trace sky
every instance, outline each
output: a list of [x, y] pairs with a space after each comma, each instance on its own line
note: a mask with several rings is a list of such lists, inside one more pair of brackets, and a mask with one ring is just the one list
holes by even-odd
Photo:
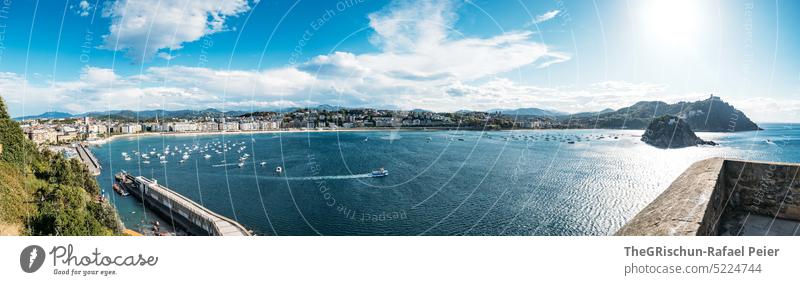
[[13, 117], [52, 111], [78, 113], [109, 110], [185, 109], [260, 110], [320, 105], [444, 111], [531, 107], [569, 112], [582, 112], [624, 107], [643, 100], [673, 102], [706, 99], [712, 92], [759, 122], [800, 122], [800, 12], [800, 1], [619, 0], [615, 1], [449, 0], [212, 0], [113, 0], [29, 1], [0, 2], [0, 93], [6, 100]]

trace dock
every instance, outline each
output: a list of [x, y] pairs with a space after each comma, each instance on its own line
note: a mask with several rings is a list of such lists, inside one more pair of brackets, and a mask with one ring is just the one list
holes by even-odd
[[252, 236], [251, 232], [242, 225], [235, 221], [212, 211], [184, 196], [164, 186], [160, 185], [156, 181], [140, 176], [135, 177], [125, 173], [120, 173], [115, 176], [116, 181], [128, 192], [142, 201], [165, 220], [172, 220], [178, 226], [192, 235], [211, 236]]
[[85, 147], [84, 145], [79, 143], [74, 147], [78, 155], [79, 160], [84, 163], [89, 171], [93, 176], [98, 176], [101, 172], [101, 167], [96, 157], [92, 154], [90, 150]]

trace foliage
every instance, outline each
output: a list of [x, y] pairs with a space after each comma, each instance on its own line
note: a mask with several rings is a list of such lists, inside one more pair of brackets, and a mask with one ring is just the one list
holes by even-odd
[[3, 144], [3, 151], [0, 155], [0, 223], [21, 225], [20, 228], [25, 228], [24, 234], [37, 235], [104, 235], [119, 234], [122, 229], [115, 208], [107, 202], [97, 200], [100, 190], [95, 179], [81, 163], [74, 159], [66, 159], [62, 155], [53, 153], [45, 149], [40, 151], [30, 140], [26, 139], [18, 124], [10, 119], [0, 97], [0, 144]]

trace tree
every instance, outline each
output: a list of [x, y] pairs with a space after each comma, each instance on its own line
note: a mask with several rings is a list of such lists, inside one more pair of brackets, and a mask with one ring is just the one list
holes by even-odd
[[0, 119], [10, 119], [9, 113], [8, 113], [6, 105], [4, 100], [1, 95], [0, 98]]

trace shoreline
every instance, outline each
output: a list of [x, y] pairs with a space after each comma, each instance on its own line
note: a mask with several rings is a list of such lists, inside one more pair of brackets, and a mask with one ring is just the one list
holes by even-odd
[[121, 134], [101, 139], [90, 141], [82, 141], [92, 146], [106, 144], [118, 139], [157, 136], [179, 137], [196, 136], [214, 136], [258, 134], [283, 133], [314, 133], [337, 132], [389, 132], [396, 131], [400, 132], [413, 131], [427, 132], [446, 131], [478, 131], [488, 132], [508, 131], [512, 132], [519, 131], [578, 131], [582, 130], [627, 131], [643, 131], [635, 129], [514, 129], [492, 130], [469, 129], [447, 128], [350, 128], [345, 129], [324, 129], [320, 130], [316, 129], [310, 129], [306, 130], [300, 129], [276, 130], [243, 131], [207, 132], [146, 132], [131, 134]]

